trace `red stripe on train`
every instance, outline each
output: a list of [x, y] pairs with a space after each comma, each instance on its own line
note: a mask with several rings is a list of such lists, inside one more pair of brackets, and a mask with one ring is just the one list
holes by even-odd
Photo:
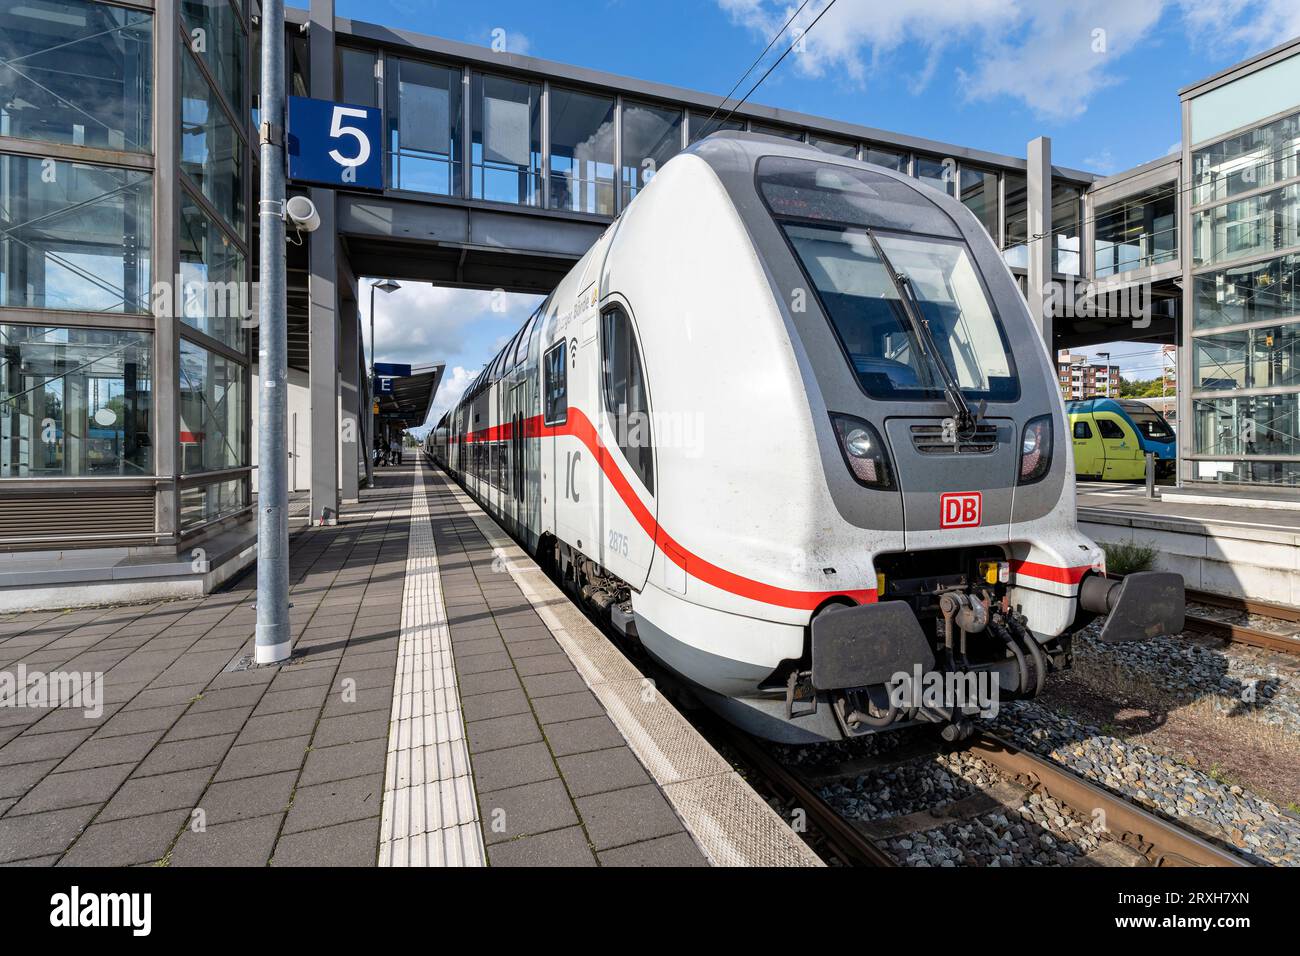
[[[577, 438], [593, 455], [606, 478], [642, 528], [651, 538], [662, 553], [693, 577], [719, 589], [754, 601], [801, 610], [813, 610], [831, 597], [846, 596], [859, 603], [871, 603], [877, 600], [876, 588], [845, 591], [800, 591], [767, 584], [730, 572], [689, 551], [659, 525], [603, 444], [595, 427], [581, 410], [570, 406], [566, 423], [551, 426], [544, 424], [541, 416], [534, 416], [523, 421], [524, 437], [553, 437], [565, 435]], [[510, 440], [513, 436], [513, 422], [466, 434], [465, 441], [470, 442]]]

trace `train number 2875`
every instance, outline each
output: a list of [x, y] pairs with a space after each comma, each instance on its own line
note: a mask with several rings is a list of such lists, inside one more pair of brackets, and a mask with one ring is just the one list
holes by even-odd
[[608, 532], [608, 546], [612, 553], [621, 555], [625, 557], [629, 556], [629, 547], [628, 536], [624, 533], [612, 530]]

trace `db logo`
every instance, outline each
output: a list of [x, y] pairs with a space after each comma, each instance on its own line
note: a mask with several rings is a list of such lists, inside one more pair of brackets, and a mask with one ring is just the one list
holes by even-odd
[[982, 517], [982, 494], [978, 492], [941, 494], [941, 528], [979, 527]]

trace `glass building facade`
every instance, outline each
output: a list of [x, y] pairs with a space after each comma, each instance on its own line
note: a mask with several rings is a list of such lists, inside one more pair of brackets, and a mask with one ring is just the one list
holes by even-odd
[[[249, 310], [250, 70], [248, 11], [239, 0], [177, 0], [161, 3], [44, 0], [0, 6], [0, 203], [7, 219], [0, 241], [0, 502], [51, 495], [52, 540], [83, 545], [166, 544], [249, 507], [248, 389], [251, 339]], [[152, 497], [157, 504], [99, 524], [90, 509], [77, 521], [87, 482], [110, 482], [118, 494]], [[0, 548], [10, 529], [0, 527]]]
[[1185, 99], [1184, 199], [1190, 248], [1185, 264], [1186, 343], [1183, 371], [1190, 386], [1186, 407], [1192, 433], [1183, 450], [1185, 481], [1295, 488], [1300, 482], [1300, 371], [1296, 363], [1300, 332], [1300, 84], [1300, 53], [1293, 53], [1228, 76]]

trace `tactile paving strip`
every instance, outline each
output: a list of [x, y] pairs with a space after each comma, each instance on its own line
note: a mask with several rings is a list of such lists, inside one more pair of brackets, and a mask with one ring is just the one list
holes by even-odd
[[460, 701], [422, 468], [417, 469], [413, 488], [408, 551], [381, 820], [380, 866], [484, 866], [486, 861], [460, 705]]
[[598, 699], [634, 753], [662, 790], [686, 828], [711, 863], [718, 866], [820, 866], [824, 864], [810, 848], [653, 686], [518, 546], [459, 487], [448, 481], [447, 486], [473, 521]]

